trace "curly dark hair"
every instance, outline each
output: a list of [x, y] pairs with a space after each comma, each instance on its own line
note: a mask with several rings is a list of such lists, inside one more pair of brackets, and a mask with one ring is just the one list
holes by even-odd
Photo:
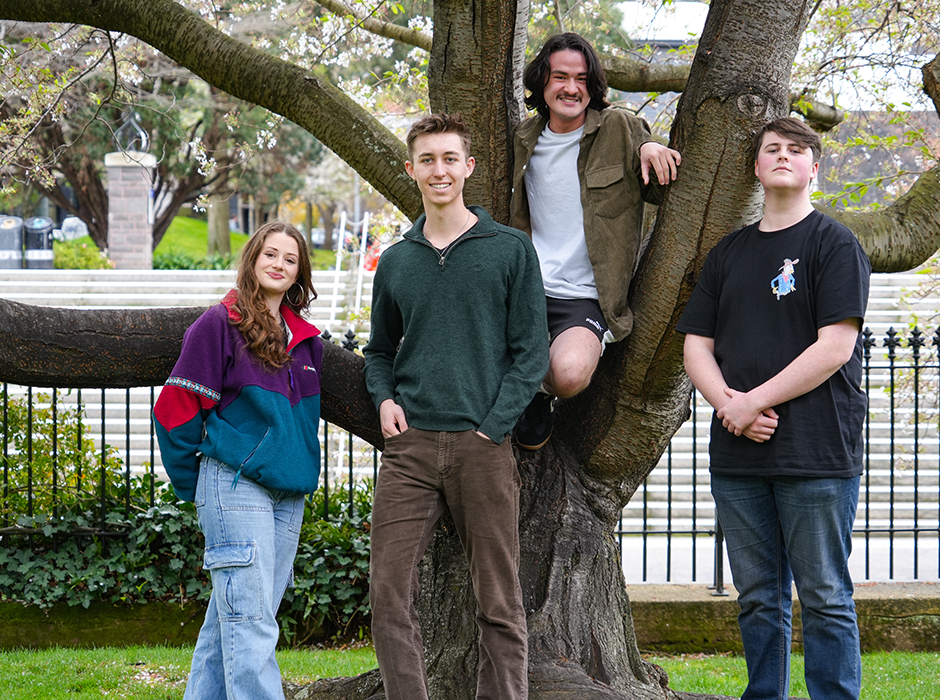
[[535, 109], [544, 119], [549, 120], [549, 109], [544, 97], [544, 90], [550, 75], [550, 58], [553, 53], [563, 50], [572, 50], [581, 53], [584, 57], [587, 68], [587, 88], [590, 99], [589, 107], [599, 111], [611, 106], [606, 97], [608, 87], [605, 74], [597, 54], [591, 45], [581, 36], [572, 31], [552, 36], [543, 46], [536, 57], [526, 67], [523, 78], [524, 86], [529, 93], [525, 98], [525, 105], [530, 109]]

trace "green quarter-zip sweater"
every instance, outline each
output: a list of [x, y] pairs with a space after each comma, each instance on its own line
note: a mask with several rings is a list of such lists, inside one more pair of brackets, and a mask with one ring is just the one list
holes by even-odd
[[389, 397], [403, 408], [408, 425], [422, 430], [455, 432], [476, 429], [500, 444], [535, 394], [548, 368], [548, 337], [544, 292], [536, 252], [526, 233], [495, 223], [483, 208], [469, 207], [480, 220], [442, 253], [433, 247], [422, 234], [426, 216], [422, 215], [401, 241], [382, 253], [373, 283], [370, 341], [364, 349], [366, 385], [377, 408]]

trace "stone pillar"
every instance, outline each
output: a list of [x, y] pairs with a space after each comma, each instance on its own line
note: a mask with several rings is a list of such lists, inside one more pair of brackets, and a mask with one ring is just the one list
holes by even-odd
[[133, 151], [106, 153], [104, 162], [107, 169], [109, 205], [108, 226], [108, 252], [117, 269], [152, 269], [152, 225], [150, 218], [151, 169], [156, 166], [156, 157], [150, 154]]

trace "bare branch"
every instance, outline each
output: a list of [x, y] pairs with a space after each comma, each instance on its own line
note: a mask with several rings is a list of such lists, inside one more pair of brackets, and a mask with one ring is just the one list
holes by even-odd
[[[690, 64], [655, 64], [635, 59], [602, 55], [601, 60], [610, 87], [625, 92], [681, 92], [685, 90], [690, 70]], [[818, 131], [828, 131], [844, 120], [845, 113], [833, 106], [821, 103], [805, 93], [793, 93], [790, 97], [790, 110], [803, 115]]]
[[432, 38], [425, 33], [376, 19], [369, 15], [359, 12], [340, 0], [316, 0], [320, 5], [336, 15], [353, 18], [358, 26], [374, 34], [410, 45], [431, 52]]

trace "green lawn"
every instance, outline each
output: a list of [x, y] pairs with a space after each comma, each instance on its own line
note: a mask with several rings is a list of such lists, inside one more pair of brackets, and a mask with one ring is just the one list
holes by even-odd
[[[940, 700], [940, 653], [914, 653], [893, 652], [863, 654], [863, 671], [862, 700]], [[727, 655], [682, 655], [669, 657], [647, 656], [648, 660], [666, 669], [673, 689], [689, 692], [732, 695], [738, 697], [744, 691], [747, 681], [746, 666], [743, 657]], [[803, 677], [803, 656], [792, 655], [790, 696], [804, 698], [809, 697]]]
[[[197, 259], [203, 258], [207, 255], [208, 243], [207, 222], [185, 216], [179, 216], [174, 219], [160, 243], [154, 251], [154, 255], [165, 254], [173, 250], [183, 253]], [[313, 248], [311, 257], [313, 269], [331, 269], [335, 261], [335, 255], [333, 251]], [[230, 240], [232, 256], [237, 260], [241, 250], [249, 238], [248, 234], [236, 233], [230, 233]]]
[[[126, 648], [104, 648], [92, 650], [60, 649], [33, 651], [0, 652], [0, 679], [4, 680], [2, 694], [3, 700], [76, 700], [107, 697], [116, 697], [134, 700], [182, 700], [193, 648], [145, 647]], [[357, 675], [376, 667], [374, 652], [369, 647], [346, 650], [278, 651], [278, 660], [284, 677], [299, 684], [325, 677]]]
[[[155, 255], [169, 252], [172, 249], [189, 255], [198, 259], [206, 256], [208, 247], [208, 231], [207, 222], [186, 216], [177, 216], [170, 225], [160, 243], [154, 251]], [[230, 238], [231, 249], [233, 256], [237, 256], [249, 238], [247, 234], [231, 233]]]
[[[118, 697], [133, 700], [182, 700], [192, 648], [134, 647], [87, 650], [61, 649], [42, 651], [0, 652], [0, 679], [4, 679], [3, 696], [6, 700], [80, 700], [84, 698]], [[940, 653], [892, 653], [867, 654], [863, 658], [863, 700], [940, 700]], [[692, 692], [740, 696], [747, 680], [743, 658], [726, 655], [684, 655], [668, 657], [650, 656], [649, 660], [667, 669], [672, 689]], [[369, 647], [341, 650], [278, 651], [278, 658], [283, 676], [292, 682], [303, 683], [326, 677], [356, 675], [376, 667], [374, 651]], [[794, 655], [792, 697], [808, 697], [802, 678], [802, 657]]]

